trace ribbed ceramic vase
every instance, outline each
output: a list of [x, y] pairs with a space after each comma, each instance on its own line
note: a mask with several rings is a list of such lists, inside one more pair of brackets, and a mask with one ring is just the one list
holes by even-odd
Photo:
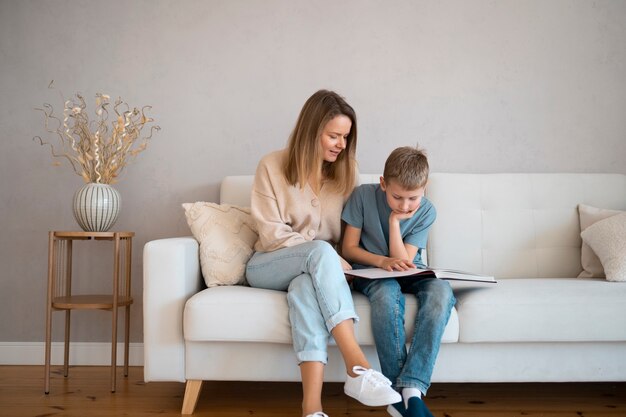
[[108, 184], [88, 183], [83, 186], [75, 193], [73, 201], [73, 212], [76, 220], [80, 226], [84, 231], [97, 232], [103, 232], [107, 231], [113, 226], [117, 219], [121, 208], [121, 198], [119, 192]]

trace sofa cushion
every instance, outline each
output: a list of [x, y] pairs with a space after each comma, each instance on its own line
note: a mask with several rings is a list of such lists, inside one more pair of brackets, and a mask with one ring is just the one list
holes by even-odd
[[460, 325], [460, 342], [581, 342], [604, 341], [626, 341], [626, 285], [608, 282], [604, 280], [572, 278], [562, 279], [501, 279], [497, 285], [455, 292]]
[[183, 206], [187, 221], [193, 235], [200, 244], [199, 252], [202, 274], [208, 288], [221, 285], [233, 285], [245, 283], [245, 267], [247, 262], [252, 255], [254, 245], [258, 238], [255, 222], [251, 216], [249, 208], [223, 204], [222, 205], [208, 202], [184, 203]]
[[[583, 270], [579, 275], [580, 278], [605, 277], [604, 269], [600, 260], [595, 253], [583, 239], [581, 250], [581, 263]], [[579, 213], [580, 231], [583, 232], [590, 226], [599, 221], [618, 214], [623, 212], [622, 211], [599, 208], [583, 204], [579, 204], [578, 209]]]
[[[239, 286], [224, 287], [208, 288], [192, 296], [185, 305], [184, 318], [184, 338], [189, 341], [234, 341], [284, 343], [292, 343], [286, 292]], [[361, 345], [373, 345], [374, 341], [371, 328], [369, 300], [362, 294], [353, 292], [355, 307], [360, 319], [356, 327], [357, 337]], [[456, 312], [454, 309], [443, 336], [443, 343], [458, 342], [459, 323]], [[417, 302], [415, 297], [409, 296], [406, 301], [406, 325], [408, 338], [412, 335], [413, 318], [417, 310]]]
[[584, 242], [588, 244], [596, 254], [600, 260], [604, 269], [608, 281], [626, 281], [626, 212], [625, 212], [600, 221], [587, 228], [581, 235]]

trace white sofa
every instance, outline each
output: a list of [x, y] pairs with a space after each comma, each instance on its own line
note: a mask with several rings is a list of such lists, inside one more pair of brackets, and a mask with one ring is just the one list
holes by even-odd
[[[457, 304], [448, 324], [432, 382], [626, 381], [626, 283], [609, 282], [604, 279], [576, 279], [581, 269], [581, 241], [577, 205], [581, 203], [609, 209], [626, 210], [626, 174], [439, 174], [431, 174], [427, 195], [437, 208], [438, 217], [430, 233], [428, 258], [431, 265], [494, 275], [500, 282], [477, 287], [460, 282], [453, 283]], [[285, 293], [239, 286], [204, 287], [198, 257], [198, 244], [193, 236], [149, 241], [144, 248], [144, 381], [174, 381], [187, 382], [182, 414], [193, 413], [202, 380], [299, 381], [300, 377], [292, 349]], [[248, 207], [252, 176], [225, 177], [221, 186], [221, 202]], [[358, 338], [372, 363], [378, 365], [370, 327], [368, 300], [362, 295], [354, 292], [355, 304], [361, 319], [357, 326]], [[331, 346], [325, 376], [327, 381], [343, 381], [344, 367], [336, 347]], [[412, 296], [407, 301], [407, 328], [411, 329], [416, 303]], [[361, 175], [361, 182], [376, 182], [378, 175]]]

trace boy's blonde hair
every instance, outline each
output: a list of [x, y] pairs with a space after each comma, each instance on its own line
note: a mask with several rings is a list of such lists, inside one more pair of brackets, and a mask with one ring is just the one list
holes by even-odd
[[416, 147], [405, 146], [397, 148], [391, 152], [385, 163], [383, 176], [386, 181], [394, 180], [402, 187], [407, 190], [412, 190], [426, 186], [429, 173], [429, 167], [428, 160], [424, 151]]
[[[356, 162], [355, 157], [357, 142], [357, 124], [355, 111], [340, 95], [332, 91], [324, 90], [319, 90], [306, 101], [302, 108], [295, 126], [290, 136], [287, 147], [288, 155], [283, 171], [289, 185], [298, 185], [303, 189], [311, 175], [324, 176], [338, 192], [345, 194], [351, 192], [356, 182]], [[324, 162], [320, 138], [325, 125], [332, 119], [340, 115], [345, 115], [351, 120], [352, 124], [350, 132], [346, 140], [346, 148], [340, 153], [335, 162], [331, 163]]]

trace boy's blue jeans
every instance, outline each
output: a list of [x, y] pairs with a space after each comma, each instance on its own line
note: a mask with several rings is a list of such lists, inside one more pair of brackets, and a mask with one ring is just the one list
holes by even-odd
[[256, 252], [249, 261], [246, 268], [246, 277], [249, 284], [253, 287], [285, 291], [286, 289], [294, 350], [295, 350], [298, 362], [317, 361], [327, 364], [327, 347], [331, 330], [342, 321], [349, 319], [359, 319], [356, 314], [350, 289], [345, 277], [338, 254], [328, 242], [316, 240], [291, 247], [279, 249], [272, 252]]
[[[434, 278], [414, 279], [416, 278], [377, 279], [373, 280], [360, 278], [354, 278], [353, 287], [367, 296], [370, 302], [372, 328], [382, 373], [391, 380], [396, 389], [408, 387], [418, 389], [425, 395], [429, 387], [434, 366], [439, 350], [442, 336], [448, 321], [452, 309], [456, 301], [449, 283], [440, 279]], [[414, 332], [408, 353], [406, 347], [406, 338], [404, 325], [405, 299], [403, 293], [413, 294], [417, 296], [418, 308], [415, 319]]]

